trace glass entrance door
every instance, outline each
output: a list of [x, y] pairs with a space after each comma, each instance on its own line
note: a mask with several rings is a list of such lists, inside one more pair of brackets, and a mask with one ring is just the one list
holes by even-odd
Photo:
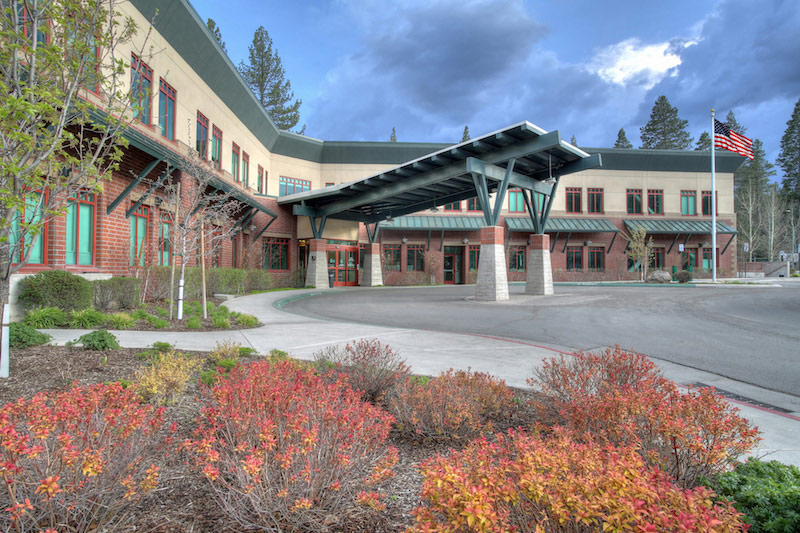
[[445, 254], [443, 263], [444, 277], [444, 284], [456, 284], [456, 260], [457, 256], [452, 254]]
[[464, 248], [455, 246], [445, 246], [443, 260], [444, 284], [460, 284], [464, 283], [463, 278], [464, 252]]
[[334, 286], [353, 286], [357, 285], [358, 248], [340, 246], [335, 249], [329, 248], [327, 252], [328, 264], [328, 269], [334, 271]]

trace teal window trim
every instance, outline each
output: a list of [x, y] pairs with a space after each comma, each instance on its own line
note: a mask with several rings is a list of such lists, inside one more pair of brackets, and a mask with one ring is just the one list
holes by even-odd
[[474, 197], [467, 200], [467, 211], [470, 212], [478, 212], [482, 211], [480, 208], [477, 198], [478, 197]]
[[212, 125], [212, 133], [211, 158], [213, 167], [220, 171], [221, 169], [223, 132], [216, 125]]
[[66, 217], [66, 231], [65, 264], [70, 265], [93, 266], [95, 262], [96, 218], [96, 195], [82, 190], [74, 197], [69, 200]]
[[284, 196], [307, 191], [311, 189], [311, 181], [284, 176], [280, 176], [279, 181], [279, 196]]
[[236, 143], [232, 143], [231, 173], [233, 176], [234, 181], [238, 183], [240, 180], [240, 147]]
[[161, 266], [167, 266], [171, 265], [172, 255], [172, 240], [173, 219], [171, 214], [162, 213], [159, 228], [159, 247], [158, 264]]
[[[22, 259], [26, 257], [25, 265], [46, 265], [45, 243], [47, 242], [47, 224], [41, 224], [42, 209], [47, 200], [47, 193], [42, 200], [42, 195], [40, 191], [28, 191], [25, 195], [25, 202], [13, 217], [9, 234], [9, 247], [12, 252], [12, 264], [18, 265]], [[32, 235], [28, 227], [41, 225], [38, 234]], [[23, 225], [19, 222], [24, 219]]]
[[686, 216], [697, 216], [696, 205], [696, 191], [682, 190], [681, 193], [681, 215]]
[[246, 152], [242, 152], [242, 181], [244, 188], [249, 188], [249, 156]]
[[459, 212], [461, 211], [461, 202], [452, 202], [454, 203], [445, 204], [443, 208], [444, 211]]
[[200, 159], [204, 161], [208, 159], [208, 146], [209, 124], [209, 120], [198, 109], [197, 114], [196, 141], [196, 149], [199, 155]]
[[147, 265], [148, 245], [149, 241], [148, 236], [149, 206], [141, 205], [137, 209], [130, 217], [129, 266], [143, 266]]
[[508, 190], [509, 212], [521, 213], [525, 213], [525, 204], [523, 194], [521, 190], [517, 188]]
[[176, 90], [166, 82], [160, 78], [159, 97], [159, 126], [161, 130], [161, 135], [170, 140], [175, 140], [176, 91]]
[[264, 186], [264, 170], [262, 166], [258, 164], [257, 169], [257, 191], [262, 194], [266, 194]]
[[152, 81], [153, 73], [152, 69], [133, 53], [131, 55], [131, 88], [136, 99], [136, 103], [133, 110], [133, 118], [138, 120], [147, 126], [151, 126], [152, 105], [151, 101], [152, 89]]

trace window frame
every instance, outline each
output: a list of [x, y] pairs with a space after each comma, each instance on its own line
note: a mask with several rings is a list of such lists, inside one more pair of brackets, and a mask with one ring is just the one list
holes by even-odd
[[383, 247], [382, 254], [384, 261], [383, 270], [390, 272], [400, 272], [402, 264], [401, 244], [384, 244]]
[[[654, 269], [663, 269], [665, 265], [665, 261], [666, 251], [664, 247], [652, 247], [652, 254], [650, 258], [649, 268]], [[660, 258], [660, 261], [656, 260]]]
[[424, 261], [424, 245], [417, 244], [406, 245], [406, 270], [409, 272], [424, 272], [425, 268]]
[[[158, 260], [157, 262], [159, 266], [171, 266], [172, 262], [172, 243], [171, 239], [173, 230], [174, 218], [173, 214], [169, 212], [161, 211], [159, 219], [158, 255]], [[164, 253], [168, 253], [166, 264], [164, 261]], [[166, 238], [164, 232], [165, 228], [168, 228]]]
[[582, 214], [582, 187], [565, 187], [565, 211], [569, 214]]
[[459, 200], [458, 202], [454, 202], [446, 204], [443, 207], [443, 211], [450, 212], [460, 212], [461, 210], [461, 203]]
[[[698, 248], [688, 248], [683, 251], [685, 252], [680, 252], [680, 262], [682, 270], [688, 270], [683, 266], [687, 264], [692, 267], [692, 271], [697, 268], [698, 258]], [[689, 259], [690, 260], [693, 255], [693, 262], [686, 261]]]
[[[712, 203], [711, 200], [711, 190], [701, 191], [701, 212], [703, 216], [711, 216]], [[719, 211], [718, 191], [715, 190], [715, 196], [717, 201], [714, 204], [716, 214], [718, 217]], [[708, 210], [706, 210], [706, 202], [708, 199]]]
[[242, 152], [241, 172], [242, 178], [242, 184], [245, 189], [249, 188], [249, 154], [243, 150]]
[[509, 272], [526, 272], [526, 253], [527, 249], [525, 245], [509, 245]]
[[258, 164], [257, 169], [257, 192], [261, 194], [265, 194], [264, 185], [264, 170], [262, 166]]
[[[264, 237], [262, 240], [262, 269], [274, 272], [288, 272], [291, 266], [290, 255], [290, 243], [291, 239], [286, 237]], [[277, 267], [272, 267], [276, 262], [272, 260], [277, 257]], [[266, 266], [266, 259], [269, 259], [269, 264]], [[277, 250], [277, 255], [274, 254], [274, 250]], [[285, 269], [284, 266], [284, 259], [285, 261]]]
[[[95, 266], [96, 262], [96, 253], [98, 210], [98, 195], [85, 190], [80, 190], [73, 196], [68, 199], [66, 216], [69, 217], [69, 209], [71, 205], [77, 205], [76, 211], [75, 234], [75, 258], [73, 263], [67, 262], [67, 251], [65, 245], [65, 263], [67, 267], [80, 266]], [[91, 263], [79, 263], [80, 251], [80, 228], [81, 224], [80, 217], [80, 205], [90, 205], [92, 208], [92, 215], [91, 228], [92, 239]], [[66, 241], [68, 241], [70, 236], [66, 234]], [[90, 201], [88, 197], [92, 198]]]
[[[663, 189], [648, 189], [648, 215], [655, 215], [660, 216], [664, 215]], [[658, 212], [651, 212], [651, 200], [657, 200], [660, 211]]]
[[235, 182], [240, 184], [240, 176], [241, 154], [241, 150], [238, 144], [232, 141], [232, 143], [231, 173]]
[[[177, 108], [177, 90], [164, 80], [161, 76], [159, 79], [159, 124], [162, 136], [172, 141], [175, 141], [175, 128]], [[167, 122], [168, 117], [171, 124], [171, 134], [167, 135], [169, 128]], [[169, 102], [172, 101], [172, 112], [169, 114]], [[164, 111], [162, 114], [162, 102], [166, 99], [164, 106]], [[164, 116], [165, 114], [169, 117]]]
[[222, 170], [222, 158], [223, 152], [222, 148], [223, 144], [223, 131], [214, 124], [212, 126], [211, 160], [213, 168], [218, 170]]
[[[208, 140], [209, 134], [209, 119], [198, 110], [197, 112], [196, 125], [196, 149], [201, 160], [205, 161], [209, 161], [208, 154], [208, 150], [209, 144]], [[201, 138], [201, 133], [203, 134]]]
[[[626, 204], [627, 214], [632, 215], [642, 215], [643, 205], [642, 198], [643, 190], [640, 188], [627, 188], [626, 191]], [[638, 211], [636, 211], [636, 199], [638, 195]]]
[[[129, 239], [132, 239], [129, 244], [129, 253], [132, 252], [129, 258], [129, 266], [140, 267], [149, 265], [149, 237], [150, 227], [149, 223], [151, 213], [149, 205], [141, 204], [130, 216], [129, 232], [132, 225], [136, 230], [135, 237], [134, 234], [129, 234]], [[139, 249], [139, 226], [138, 219], [144, 219], [144, 238]], [[138, 256], [139, 260], [138, 264], [135, 263], [134, 256]], [[144, 255], [140, 255], [140, 250], [144, 250]], [[130, 244], [133, 244], [133, 250], [131, 250]]]
[[[291, 194], [295, 194], [301, 192], [305, 192], [311, 189], [311, 181], [299, 178], [295, 178], [287, 176], [279, 176], [279, 196], [287, 196]], [[290, 185], [292, 188], [292, 192], [288, 192]], [[297, 190], [299, 186], [301, 190]]]
[[[40, 195], [35, 204], [40, 205], [42, 212], [47, 204], [49, 197], [49, 189], [45, 189], [44, 194], [41, 189], [25, 190], [25, 200], [12, 221], [12, 227], [9, 233], [9, 241], [20, 239], [16, 256], [17, 260], [14, 260], [14, 254], [10, 253], [12, 265], [19, 265], [22, 260], [25, 256], [25, 252], [27, 245], [28, 236], [20, 237], [21, 231], [14, 232], [14, 225], [21, 226], [21, 221], [25, 220], [27, 225], [29, 223], [27, 213], [29, 195]], [[30, 258], [25, 262], [23, 266], [46, 266], [48, 263], [47, 259], [48, 253], [47, 247], [49, 231], [49, 222], [45, 221], [42, 225], [42, 229], [35, 239], [40, 241], [41, 257], [41, 262], [31, 262]], [[31, 220], [38, 215], [34, 214], [31, 218]], [[40, 221], [42, 215], [39, 213]], [[42, 200], [42, 193], [45, 196]]]
[[[681, 190], [681, 216], [697, 216], [697, 212], [696, 205], [697, 196], [696, 191], [692, 190]], [[687, 199], [685, 207], [684, 204], [684, 198]]]
[[[605, 272], [605, 248], [601, 246], [588, 246], [588, 262], [587, 267], [590, 272]], [[599, 266], [598, 268], [597, 261], [599, 257]]]
[[[591, 188], [587, 188], [587, 214], [604, 214], [604, 188], [589, 187]], [[599, 205], [599, 210], [595, 210], [597, 202]]]
[[[566, 268], [567, 272], [583, 272], [583, 264], [582, 260], [583, 254], [583, 246], [567, 246], [565, 251], [566, 255]], [[576, 258], [577, 260], [577, 267], [576, 264]]]
[[467, 211], [470, 212], [480, 212], [484, 211], [480, 208], [478, 197], [477, 199], [477, 196], [467, 200]]
[[[138, 100], [139, 108], [134, 108], [133, 113], [134, 120], [137, 120], [148, 127], [152, 126], [153, 70], [140, 58], [135, 54], [131, 52], [131, 88], [135, 96]], [[147, 80], [147, 88], [143, 90], [143, 84], [142, 79]], [[146, 121], [143, 119], [145, 114], [141, 112], [146, 110]], [[143, 103], [146, 98], [146, 105]]]
[[[507, 190], [508, 196], [508, 213], [526, 213], [526, 208], [523, 193], [521, 188], [510, 188]], [[516, 209], [520, 207], [521, 205], [521, 209]]]
[[470, 244], [468, 247], [468, 271], [477, 271], [479, 266], [480, 251], [481, 245], [474, 245]]

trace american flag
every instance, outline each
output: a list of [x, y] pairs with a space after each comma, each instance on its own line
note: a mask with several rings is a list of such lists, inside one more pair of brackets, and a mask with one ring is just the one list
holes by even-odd
[[754, 156], [752, 149], [752, 140], [749, 139], [733, 131], [725, 124], [714, 119], [714, 144], [715, 148], [722, 148], [739, 154], [753, 160]]

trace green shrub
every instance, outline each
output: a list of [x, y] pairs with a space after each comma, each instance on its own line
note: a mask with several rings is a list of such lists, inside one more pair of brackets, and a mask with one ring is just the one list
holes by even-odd
[[160, 307], [156, 307], [155, 310], [156, 315], [157, 315], [162, 318], [165, 318], [169, 316], [169, 312], [166, 308]]
[[152, 344], [152, 348], [156, 351], [160, 353], [165, 353], [174, 350], [174, 346], [166, 342], [157, 341]]
[[146, 320], [153, 327], [157, 329], [164, 329], [170, 326], [169, 321], [163, 319], [149, 314]]
[[219, 315], [213, 315], [212, 318], [212, 326], [216, 328], [225, 329], [230, 329], [231, 326], [229, 318]]
[[92, 285], [88, 280], [65, 271], [54, 270], [41, 272], [24, 278], [19, 282], [19, 301], [23, 303], [26, 308], [37, 307], [58, 307], [66, 311], [85, 309], [91, 307], [93, 298]]
[[228, 339], [223, 341], [218, 341], [214, 349], [209, 355], [212, 361], [217, 362], [224, 359], [231, 359], [235, 360], [239, 357], [241, 345]]
[[105, 330], [98, 330], [83, 335], [76, 340], [69, 343], [69, 345], [82, 344], [85, 349], [101, 351], [100, 350], [120, 349], [120, 347], [115, 336], [107, 331]]
[[290, 359], [288, 352], [278, 349], [271, 349], [268, 355], [268, 358], [271, 363], [282, 361], [285, 361]]
[[230, 310], [224, 305], [220, 305], [216, 307], [212, 313], [213, 315], [217, 315], [225, 317], [229, 317], [231, 314]]
[[107, 320], [107, 316], [103, 313], [93, 308], [89, 308], [85, 309], [72, 311], [68, 323], [68, 327], [75, 329], [88, 329], [98, 327], [104, 325]]
[[188, 317], [189, 316], [202, 316], [202, 304], [198, 301], [193, 301], [185, 303], [184, 308], [184, 315]]
[[121, 309], [135, 309], [141, 300], [141, 292], [142, 280], [138, 278], [120, 277], [115, 277], [105, 280], [96, 280], [92, 282], [94, 307], [102, 310]]
[[34, 328], [26, 324], [14, 322], [10, 324], [9, 331], [9, 343], [12, 348], [23, 348], [45, 344], [51, 340], [51, 336], [47, 334], [39, 332]]
[[206, 304], [206, 310], [208, 313], [212, 313], [213, 312], [215, 308], [215, 304], [212, 302], [208, 301]]
[[139, 308], [132, 311], [131, 315], [136, 321], [143, 320], [147, 320], [149, 316], [151, 316], [145, 309]]
[[675, 280], [681, 283], [686, 283], [693, 280], [692, 273], [686, 270], [682, 270], [677, 272], [674, 276]]
[[107, 315], [106, 324], [109, 328], [119, 330], [123, 330], [128, 329], [134, 325], [135, 321], [133, 317], [130, 314], [122, 312]]
[[247, 357], [251, 355], [255, 355], [259, 352], [258, 351], [251, 347], [247, 346], [240, 346], [238, 349], [238, 355], [241, 357]]
[[720, 497], [733, 502], [737, 510], [745, 514], [744, 521], [751, 524], [750, 533], [792, 533], [800, 531], [800, 470], [795, 466], [783, 464], [777, 461], [764, 462], [757, 459], [749, 459], [748, 461], [738, 464], [734, 471], [723, 473], [714, 477], [712, 481], [704, 480], [704, 484], [709, 485]]
[[208, 386], [212, 386], [216, 381], [219, 376], [218, 372], [214, 369], [210, 370], [201, 372], [200, 382]]
[[198, 316], [191, 316], [186, 319], [186, 327], [189, 329], [200, 329], [202, 326], [202, 319]]
[[206, 282], [208, 293], [213, 294], [243, 294], [245, 291], [244, 280], [245, 282], [245, 272], [243, 269], [225, 268], [214, 268], [206, 271]]
[[259, 325], [259, 321], [255, 316], [241, 313], [236, 316], [236, 320], [237, 324], [243, 327], [255, 327]]
[[265, 290], [272, 287], [272, 280], [269, 271], [262, 269], [249, 269], [245, 271], [244, 282], [244, 290], [248, 293], [258, 290]]
[[54, 328], [64, 326], [68, 321], [68, 316], [66, 312], [57, 307], [37, 307], [39, 308], [30, 309], [27, 313], [24, 320], [25, 324], [34, 328]]
[[238, 365], [238, 361], [234, 359], [230, 359], [226, 358], [227, 359], [221, 359], [216, 362], [216, 366], [223, 368], [227, 372]]

